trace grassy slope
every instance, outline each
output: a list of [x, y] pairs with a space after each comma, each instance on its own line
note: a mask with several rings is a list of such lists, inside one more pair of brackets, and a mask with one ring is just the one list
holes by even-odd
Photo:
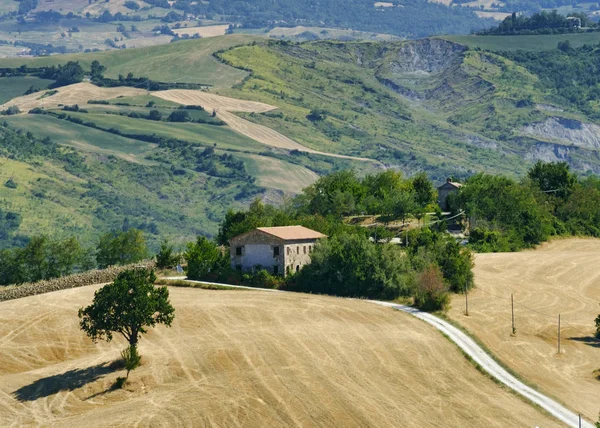
[[474, 48], [479, 48], [494, 51], [511, 51], [516, 50], [539, 51], [555, 49], [559, 41], [569, 40], [573, 47], [579, 47], [585, 44], [596, 44], [600, 43], [600, 32], [594, 32], [592, 33], [551, 35], [502, 36], [443, 36], [444, 39], [459, 43]]
[[[600, 382], [597, 378], [599, 343], [593, 341], [594, 327], [593, 319], [598, 315], [598, 302], [600, 295], [597, 255], [600, 250], [600, 240], [588, 239], [565, 239], [546, 243], [537, 250], [514, 254], [480, 254], [475, 257], [475, 274], [476, 288], [469, 295], [469, 317], [463, 316], [464, 298], [455, 296], [449, 316], [475, 334], [501, 361], [533, 383], [542, 391], [560, 400], [589, 420], [597, 420], [600, 404], [597, 399], [600, 394]], [[511, 336], [510, 298], [512, 292], [515, 302], [516, 337]], [[561, 313], [561, 354], [557, 356], [557, 315]]]
[[91, 286], [0, 303], [0, 335], [6, 338], [0, 358], [0, 425], [105, 426], [163, 426], [184, 425], [270, 427], [381, 427], [400, 426], [411, 428], [428, 426], [557, 427], [562, 425], [480, 374], [451, 343], [425, 324], [405, 314], [360, 301], [292, 294], [170, 288], [170, 298], [176, 312], [172, 328], [152, 328], [139, 343], [144, 364], [130, 375], [130, 384], [123, 390], [107, 391], [116, 378], [125, 374], [106, 367], [117, 358], [125, 342], [118, 336], [113, 342], [93, 344], [79, 329], [76, 310], [91, 301], [95, 287]]
[[0, 59], [0, 67], [17, 67], [23, 64], [34, 67], [55, 65], [71, 61], [78, 61], [88, 70], [92, 61], [97, 60], [107, 67], [106, 77], [116, 78], [120, 74], [126, 75], [131, 72], [136, 76], [145, 76], [157, 81], [172, 82], [205, 83], [218, 87], [229, 87], [243, 79], [247, 73], [226, 66], [216, 61], [211, 55], [214, 51], [250, 42], [254, 39], [247, 36], [237, 36], [233, 35], [172, 43], [167, 45], [155, 46], [145, 48], [82, 54], [76, 54], [60, 56], [53, 56], [29, 59], [16, 58]]
[[32, 86], [39, 89], [48, 87], [54, 81], [27, 76], [25, 77], [18, 77], [0, 78], [0, 105], [11, 100], [12, 99], [21, 96]]
[[85, 152], [95, 152], [107, 155], [112, 155], [138, 163], [148, 163], [144, 158], [156, 145], [140, 141], [109, 134], [105, 132], [48, 116], [36, 115], [20, 115], [8, 117], [4, 119], [13, 127], [29, 131], [36, 135], [49, 136], [54, 142], [74, 147]]
[[[308, 147], [364, 156], [371, 156], [412, 171], [424, 169], [438, 179], [451, 172], [460, 174], [467, 170], [485, 169], [519, 174], [523, 167], [512, 153], [488, 150], [468, 143], [481, 128], [466, 130], [454, 127], [445, 120], [448, 115], [409, 101], [383, 85], [375, 77], [376, 69], [382, 64], [393, 59], [393, 54], [382, 54], [380, 44], [354, 43], [343, 45], [336, 43], [312, 43], [298, 46], [250, 46], [237, 48], [224, 54], [224, 59], [237, 66], [247, 65], [254, 72], [241, 89], [227, 91], [228, 95], [249, 98], [278, 106], [284, 117], [271, 113], [248, 117], [253, 120], [276, 129]], [[324, 108], [329, 112], [324, 122], [312, 123], [306, 117], [310, 110]], [[393, 53], [402, 44], [392, 44], [386, 48]], [[362, 58], [363, 64], [357, 64], [357, 58]]]

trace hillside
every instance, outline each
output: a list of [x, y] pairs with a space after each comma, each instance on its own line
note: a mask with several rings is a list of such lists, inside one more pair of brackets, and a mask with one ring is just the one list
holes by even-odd
[[559, 427], [558, 423], [479, 373], [453, 345], [432, 328], [405, 314], [365, 302], [313, 296], [245, 291], [208, 291], [173, 288], [169, 291], [176, 314], [172, 329], [158, 328], [145, 335], [140, 344], [143, 366], [131, 374], [132, 384], [122, 391], [107, 391], [120, 373], [109, 366], [118, 356], [123, 341], [93, 345], [78, 328], [76, 310], [91, 301], [95, 287], [86, 287], [0, 303], [0, 328], [3, 352], [0, 359], [0, 425], [50, 424], [54, 426], [140, 426], [202, 424], [208, 426], [293, 426], [388, 427], [530, 426]]
[[[544, 244], [538, 250], [515, 254], [505, 253], [476, 255], [474, 272], [476, 287], [469, 295], [469, 317], [464, 317], [464, 297], [458, 296], [454, 298], [450, 317], [468, 329], [511, 369], [536, 386], [541, 391], [580, 411], [590, 420], [596, 420], [599, 408], [597, 398], [600, 393], [600, 383], [595, 372], [599, 367], [598, 356], [598, 342], [593, 339], [594, 329], [594, 319], [598, 316], [600, 295], [597, 255], [600, 248], [600, 241], [592, 239], [566, 239]], [[514, 294], [515, 308], [516, 336], [511, 336], [511, 317], [510, 294]], [[561, 314], [561, 354], [557, 355], [557, 322]]]
[[[34, 219], [41, 215], [30, 201], [39, 201], [36, 181], [22, 203], [0, 204], [0, 209], [17, 212], [32, 225], [15, 231], [26, 236], [35, 233], [69, 234], [77, 229], [87, 242], [109, 227], [118, 227], [136, 215], [157, 240], [160, 234], [183, 242], [196, 233], [214, 235], [225, 210], [234, 206], [242, 206], [259, 195], [274, 203], [314, 182], [317, 176], [344, 168], [354, 168], [362, 175], [385, 168], [398, 169], [409, 175], [423, 170], [437, 183], [449, 176], [464, 178], [481, 171], [519, 177], [536, 161], [566, 161], [578, 174], [600, 173], [600, 146], [596, 63], [600, 50], [590, 45], [570, 49], [523, 52], [484, 51], [441, 39], [400, 42], [310, 42], [301, 44], [234, 35], [174, 43], [170, 45], [120, 51], [0, 61], [11, 77], [0, 77], [2, 109], [20, 105], [22, 114], [4, 116], [3, 124], [41, 142], [45, 137], [85, 154], [92, 175], [81, 172], [68, 183], [77, 189], [79, 181], [109, 182], [110, 197], [95, 195], [93, 215], [74, 198], [59, 209], [96, 220], [78, 229], [57, 225], [55, 230]], [[106, 67], [105, 77], [134, 76], [121, 79], [126, 88], [98, 88], [86, 82], [23, 96], [27, 88], [44, 89], [51, 81], [7, 69], [26, 65], [28, 70], [79, 61], [86, 71], [95, 59]], [[112, 157], [144, 169], [135, 185], [117, 185], [106, 163]], [[156, 92], [144, 89], [148, 84], [134, 79], [142, 77], [171, 84], [174, 89]], [[130, 203], [115, 203], [139, 197], [148, 202], [141, 212], [129, 209]], [[139, 181], [144, 176], [165, 176], [164, 184], [147, 186]], [[209, 92], [178, 88], [189, 83], [209, 86]], [[171, 113], [187, 108], [183, 122], [170, 121]], [[35, 170], [41, 158], [34, 156], [24, 161]], [[43, 114], [24, 114], [34, 107], [44, 107]], [[7, 199], [13, 190], [2, 187], [0, 194]], [[160, 120], [147, 120], [152, 109]], [[165, 208], [180, 220], [163, 215]], [[118, 180], [132, 181], [127, 173]], [[108, 220], [102, 211], [114, 212]]]

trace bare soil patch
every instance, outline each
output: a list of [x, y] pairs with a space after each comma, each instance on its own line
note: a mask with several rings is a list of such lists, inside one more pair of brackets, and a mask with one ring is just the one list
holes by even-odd
[[[600, 381], [594, 371], [600, 367], [600, 343], [593, 339], [595, 318], [600, 312], [600, 240], [590, 239], [564, 239], [545, 244], [536, 250], [517, 253], [482, 254], [476, 256], [475, 271], [476, 289], [469, 293], [469, 318], [463, 315], [465, 306], [464, 297], [456, 296], [449, 316], [464, 326], [478, 338], [503, 362], [526, 380], [537, 386], [540, 391], [561, 401], [590, 420], [597, 420], [599, 409]], [[512, 335], [510, 294], [514, 294], [515, 307], [516, 337]], [[558, 340], [558, 314], [561, 314], [561, 354], [557, 354]]]
[[559, 427], [558, 423], [480, 374], [451, 343], [426, 324], [400, 312], [359, 301], [304, 295], [250, 291], [211, 291], [171, 287], [171, 299], [177, 313], [172, 329], [156, 328], [139, 343], [144, 365], [131, 374], [132, 383], [123, 390], [109, 391], [113, 382], [122, 372], [112, 365], [124, 343], [119, 337], [111, 343], [92, 344], [78, 328], [77, 309], [91, 301], [95, 287], [85, 287], [0, 303], [0, 426], [46, 425], [57, 426], [118, 426], [371, 427], [454, 427], [475, 426], [498, 427]]

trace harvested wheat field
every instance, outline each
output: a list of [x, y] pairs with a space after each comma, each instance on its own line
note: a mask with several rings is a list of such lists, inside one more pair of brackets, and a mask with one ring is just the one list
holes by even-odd
[[[469, 317], [464, 316], [464, 297], [455, 296], [449, 316], [464, 326], [486, 345], [500, 360], [544, 393], [562, 402], [576, 412], [580, 412], [589, 420], [597, 420], [600, 409], [600, 381], [594, 371], [600, 368], [600, 343], [594, 340], [594, 320], [600, 312], [600, 240], [588, 239], [566, 239], [544, 244], [538, 250], [515, 253], [478, 254], [475, 261], [476, 289], [469, 293]], [[516, 336], [512, 336], [510, 294], [514, 292]], [[558, 317], [561, 313], [561, 354], [558, 354]]]
[[195, 27], [189, 27], [177, 29], [172, 30], [179, 36], [186, 35], [192, 36], [198, 34], [203, 38], [221, 36], [225, 35], [227, 30], [229, 27], [228, 23], [223, 25], [215, 25]]
[[321, 152], [308, 148], [272, 129], [249, 121], [237, 116], [233, 112], [263, 113], [277, 108], [264, 103], [229, 98], [196, 90], [169, 90], [151, 93], [155, 96], [165, 100], [179, 103], [185, 105], [200, 105], [207, 111], [215, 110], [218, 117], [235, 131], [260, 143], [269, 146], [287, 150], [293, 150], [332, 157], [379, 163], [373, 159]]
[[144, 366], [133, 372], [126, 390], [109, 391], [117, 376], [124, 374], [111, 367], [124, 343], [122, 339], [94, 345], [78, 330], [77, 309], [91, 301], [95, 287], [84, 287], [0, 303], [0, 426], [44, 425], [49, 426], [94, 426], [336, 427], [458, 427], [471, 426], [502, 427], [556, 427], [561, 425], [478, 372], [449, 341], [428, 325], [408, 315], [362, 301], [294, 294], [253, 291], [212, 291], [184, 288], [171, 288], [171, 300], [177, 312], [172, 328], [159, 327], [147, 334], [139, 344]]
[[50, 95], [53, 92], [47, 91], [42, 91], [19, 97], [12, 100], [0, 106], [0, 111], [12, 106], [18, 106], [21, 111], [25, 113], [30, 110], [37, 107], [44, 108], [57, 108], [59, 104], [66, 105], [73, 105], [77, 104], [81, 106], [85, 104], [90, 100], [105, 100], [114, 99], [120, 96], [128, 97], [147, 94], [146, 90], [128, 87], [105, 88], [96, 86], [90, 83], [79, 83], [62, 87], [56, 89], [57, 93]]

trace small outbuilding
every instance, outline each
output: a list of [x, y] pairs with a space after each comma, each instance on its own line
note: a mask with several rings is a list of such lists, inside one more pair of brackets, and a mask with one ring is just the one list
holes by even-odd
[[453, 182], [451, 178], [447, 178], [447, 182], [437, 188], [438, 194], [438, 203], [440, 207], [443, 211], [447, 211], [449, 208], [447, 202], [447, 198], [449, 194], [456, 191], [462, 187], [462, 183]]
[[265, 227], [252, 230], [229, 240], [231, 265], [232, 269], [236, 269], [245, 272], [253, 271], [256, 267], [260, 267], [275, 275], [285, 276], [293, 272], [297, 272], [304, 266], [311, 263], [311, 254], [317, 241], [327, 237], [316, 231], [300, 226], [286, 226], [284, 227]]

